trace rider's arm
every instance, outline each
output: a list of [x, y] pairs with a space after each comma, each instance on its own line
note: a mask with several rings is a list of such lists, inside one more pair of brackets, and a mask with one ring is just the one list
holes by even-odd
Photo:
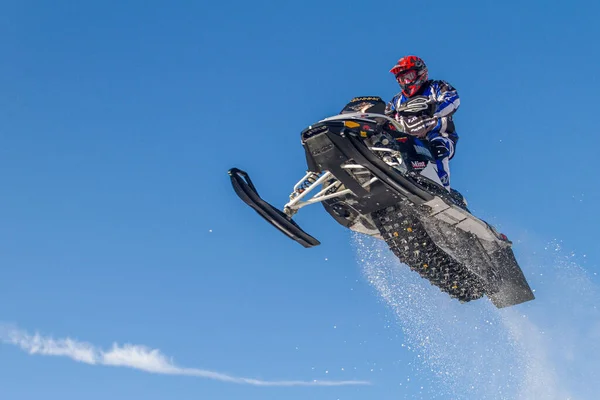
[[437, 103], [437, 107], [435, 112], [434, 117], [447, 117], [453, 114], [459, 107], [460, 103], [460, 99], [457, 90], [453, 86], [448, 83], [444, 81], [436, 81], [435, 84], [435, 91]]

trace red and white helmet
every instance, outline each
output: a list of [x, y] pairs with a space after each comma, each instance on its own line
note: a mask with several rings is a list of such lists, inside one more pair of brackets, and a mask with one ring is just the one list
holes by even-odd
[[404, 94], [408, 97], [410, 97], [414, 95], [428, 79], [428, 70], [424, 61], [419, 57], [412, 55], [408, 55], [400, 59], [389, 72], [393, 73]]

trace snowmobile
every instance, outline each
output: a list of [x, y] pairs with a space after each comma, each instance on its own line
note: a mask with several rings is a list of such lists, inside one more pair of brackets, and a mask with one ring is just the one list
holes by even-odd
[[[301, 131], [301, 142], [306, 155], [307, 171], [294, 187], [287, 203], [281, 211], [261, 198], [249, 175], [241, 169], [231, 168], [228, 172], [235, 193], [261, 216], [284, 234], [307, 248], [319, 245], [319, 241], [304, 231], [292, 218], [301, 208], [319, 202], [335, 221], [348, 229], [385, 241], [400, 262], [404, 264], [444, 292], [461, 302], [467, 302], [487, 296], [497, 308], [507, 307], [533, 300], [534, 296], [514, 255], [511, 241], [492, 226], [471, 213], [463, 196], [452, 188], [449, 192], [441, 183], [435, 170], [436, 164], [426, 141], [405, 133], [402, 124], [385, 114], [386, 103], [378, 96], [354, 97], [338, 114], [321, 120]], [[418, 98], [404, 105], [406, 111], [423, 112], [424, 103]]]

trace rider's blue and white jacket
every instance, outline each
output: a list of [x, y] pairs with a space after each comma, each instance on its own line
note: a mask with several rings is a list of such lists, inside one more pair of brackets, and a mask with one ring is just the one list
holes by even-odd
[[457, 91], [452, 85], [445, 81], [441, 80], [429, 80], [423, 84], [419, 91], [413, 96], [408, 98], [401, 92], [394, 96], [388, 103], [386, 109], [386, 114], [396, 116], [398, 114], [397, 109], [404, 103], [417, 97], [424, 98], [427, 104], [435, 104], [435, 110], [433, 117], [438, 118], [437, 125], [428, 133], [427, 138], [430, 140], [438, 136], [447, 137], [455, 143], [458, 139], [452, 116], [460, 106], [460, 99]]

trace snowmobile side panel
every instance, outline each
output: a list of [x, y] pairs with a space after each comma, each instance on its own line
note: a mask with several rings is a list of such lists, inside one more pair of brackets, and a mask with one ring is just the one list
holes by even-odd
[[369, 192], [362, 187], [356, 180], [341, 167], [343, 163], [351, 159], [368, 169], [371, 173], [393, 190], [414, 203], [419, 204], [431, 200], [433, 196], [395, 171], [382, 160], [374, 155], [362, 142], [350, 134], [343, 134], [343, 127], [339, 127], [340, 121], [334, 121], [330, 127], [328, 123], [322, 123], [311, 130], [303, 133], [302, 139], [306, 154], [307, 164], [310, 170], [317, 172], [328, 170], [359, 198], [367, 196]]
[[[368, 196], [369, 192], [365, 188], [340, 166], [345, 162], [351, 159], [368, 169], [371, 173], [383, 182], [384, 182], [403, 197], [407, 197], [416, 202], [423, 203], [423, 199], [418, 199], [407, 190], [400, 185], [394, 183], [390, 184], [390, 180], [385, 173], [368, 161], [349, 141], [350, 136], [340, 136], [339, 133], [328, 130], [304, 140], [304, 144], [307, 154], [307, 159], [310, 159], [317, 166], [319, 171], [326, 170], [330, 171], [345, 187], [349, 189], [360, 199]], [[381, 161], [386, 167], [388, 165]]]
[[[331, 128], [327, 124], [323, 123], [318, 123], [302, 131], [301, 136], [301, 142], [303, 147], [305, 151], [306, 161], [308, 170], [318, 173], [323, 171], [323, 168], [317, 162], [314, 158], [312, 152], [315, 146], [312, 143], [319, 140], [312, 140], [312, 138], [315, 138], [326, 131]], [[311, 143], [309, 147], [306, 143], [310, 139]]]
[[376, 156], [358, 139], [351, 134], [346, 134], [340, 120], [320, 123], [302, 132], [302, 141], [305, 148], [308, 168], [314, 172], [329, 171], [359, 198], [367, 196], [369, 192], [362, 187], [356, 180], [341, 167], [343, 163], [351, 159], [368, 169], [371, 173], [393, 190], [416, 204], [421, 204], [434, 198], [432, 195], [394, 170], [382, 160]]
[[[320, 172], [324, 170], [328, 170], [341, 182], [359, 198], [367, 195], [368, 191], [345, 170], [341, 166], [344, 162], [348, 161], [347, 155], [337, 146], [332, 142], [331, 138], [338, 136], [326, 130], [322, 133], [317, 134], [305, 140], [304, 145], [309, 169], [315, 172]], [[310, 168], [312, 164], [314, 169]]]
[[296, 241], [306, 248], [317, 246], [321, 243], [316, 239], [302, 230], [292, 219], [261, 198], [247, 173], [237, 168], [232, 168], [227, 172], [230, 176], [232, 185], [237, 195], [267, 221], [291, 239]]
[[377, 157], [363, 144], [357, 139], [350, 135], [345, 138], [336, 137], [336, 145], [344, 147], [345, 152], [358, 163], [365, 167], [375, 176], [391, 188], [410, 200], [412, 202], [416, 204], [421, 204], [432, 199], [432, 195], [423, 190], [395, 171], [382, 160]]

